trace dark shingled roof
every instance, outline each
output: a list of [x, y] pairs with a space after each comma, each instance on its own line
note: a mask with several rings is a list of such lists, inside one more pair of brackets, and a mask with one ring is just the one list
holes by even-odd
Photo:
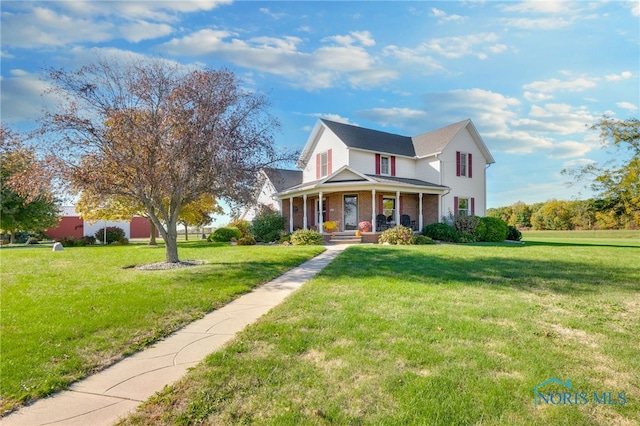
[[286, 189], [293, 187], [302, 183], [303, 172], [298, 170], [292, 170], [272, 168], [265, 168], [264, 171], [274, 186], [277, 192], [280, 192]]
[[324, 119], [320, 120], [343, 141], [347, 147], [411, 157], [415, 157], [415, 152], [413, 142], [411, 137], [403, 136], [385, 132], [355, 126], [331, 121]]

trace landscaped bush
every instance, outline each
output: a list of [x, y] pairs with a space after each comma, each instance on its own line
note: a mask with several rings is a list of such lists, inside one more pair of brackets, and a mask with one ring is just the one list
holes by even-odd
[[122, 238], [114, 243], [117, 245], [127, 245], [129, 244], [129, 240], [126, 238]]
[[324, 236], [316, 231], [300, 229], [292, 233], [290, 240], [293, 245], [319, 245], [323, 244], [324, 240]]
[[426, 236], [422, 235], [415, 235], [414, 238], [414, 244], [417, 245], [424, 245], [435, 244], [434, 240]]
[[386, 230], [380, 235], [378, 242], [380, 244], [388, 243], [394, 245], [410, 245], [414, 243], [414, 238], [413, 231], [411, 228], [400, 225], [394, 227]]
[[476, 238], [474, 234], [470, 232], [462, 231], [458, 231], [459, 237], [459, 242], [462, 243], [471, 243], [476, 241]]
[[96, 237], [94, 236], [84, 236], [80, 239], [84, 244], [85, 245], [92, 245], [96, 244]]
[[465, 233], [474, 234], [480, 220], [480, 217], [474, 215], [472, 216], [466, 216], [458, 215], [453, 221], [453, 225], [460, 234]]
[[279, 240], [280, 237], [284, 231], [285, 221], [286, 219], [277, 212], [270, 210], [264, 210], [253, 220], [249, 230], [250, 234], [258, 241], [265, 242], [271, 242]]
[[239, 240], [242, 236], [242, 232], [238, 228], [234, 227], [223, 227], [215, 230], [207, 239], [207, 241], [212, 242], [229, 242], [233, 239]]
[[[110, 244], [118, 241], [125, 238], [125, 231], [121, 228], [112, 226], [106, 228], [106, 244]], [[105, 228], [100, 228], [95, 234], [96, 239], [101, 243], [105, 241]]]
[[501, 242], [505, 240], [508, 234], [508, 225], [501, 219], [493, 217], [482, 217], [476, 229], [475, 233], [477, 241], [492, 242]]
[[459, 234], [455, 227], [451, 225], [444, 223], [433, 223], [426, 226], [422, 229], [422, 234], [431, 238], [435, 240], [451, 242], [459, 242], [460, 238]]
[[248, 235], [237, 240], [237, 245], [255, 245], [256, 243], [256, 241], [252, 236]]
[[512, 226], [508, 226], [508, 233], [506, 238], [507, 240], [516, 241], [520, 241], [522, 238], [522, 234], [516, 227]]
[[67, 236], [69, 237], [63, 237], [56, 239], [56, 242], [62, 243], [63, 247], [79, 247], [86, 246], [87, 244], [83, 239], [79, 239], [72, 236]]
[[242, 237], [249, 235], [249, 229], [251, 225], [252, 224], [248, 221], [243, 219], [238, 219], [228, 224], [227, 227], [234, 227], [238, 228], [241, 232], [242, 233]]
[[280, 244], [290, 243], [291, 241], [291, 233], [287, 233], [283, 235], [282, 234], [278, 242]]

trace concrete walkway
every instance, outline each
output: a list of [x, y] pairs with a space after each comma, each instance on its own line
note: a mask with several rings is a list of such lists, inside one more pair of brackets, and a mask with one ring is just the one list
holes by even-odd
[[0, 421], [1, 426], [26, 425], [30, 426], [49, 425], [75, 425], [90, 426], [111, 425], [135, 410], [137, 406], [159, 391], [181, 378], [189, 368], [195, 366], [209, 354], [219, 349], [240, 331], [281, 302], [289, 295], [326, 266], [344, 249], [347, 245], [332, 245], [323, 253], [211, 313], [179, 330], [154, 346], [125, 359], [98, 373], [72, 385], [69, 390], [60, 392], [15, 412]]

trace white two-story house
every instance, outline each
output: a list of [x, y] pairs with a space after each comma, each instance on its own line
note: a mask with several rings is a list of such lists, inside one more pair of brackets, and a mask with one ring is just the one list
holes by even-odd
[[413, 137], [403, 136], [322, 119], [316, 124], [296, 164], [300, 170], [266, 169], [261, 172], [259, 184], [258, 203], [268, 205], [280, 211], [287, 219], [289, 230], [301, 229], [316, 229], [323, 233], [323, 222], [336, 221], [340, 232], [356, 231], [360, 222], [367, 221], [372, 224], [371, 232], [377, 232], [397, 224], [404, 224], [417, 230], [450, 214], [484, 216], [486, 211], [486, 168], [495, 161], [470, 119]]

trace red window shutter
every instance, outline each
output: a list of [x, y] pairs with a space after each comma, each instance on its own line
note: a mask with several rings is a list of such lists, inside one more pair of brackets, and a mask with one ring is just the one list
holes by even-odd
[[[460, 152], [458, 151], [456, 151], [456, 176], [460, 176]], [[456, 210], [457, 208], [457, 201], [456, 203]]]
[[471, 214], [472, 216], [475, 215], [475, 200], [473, 197], [470, 199], [471, 207]]
[[321, 175], [321, 158], [320, 154], [316, 154], [316, 179], [320, 179]]
[[329, 149], [327, 152], [327, 165], [328, 175], [331, 175], [332, 173], [332, 149]]
[[310, 226], [315, 226], [316, 222], [315, 202], [313, 202], [311, 208], [311, 222]]
[[459, 205], [458, 196], [454, 197], [454, 216], [456, 216], [457, 217], [459, 213], [458, 214]]
[[399, 203], [400, 215], [404, 214], [403, 213], [403, 196], [401, 194], [399, 201]]
[[468, 173], [467, 173], [469, 178], [472, 178], [472, 154], [470, 153], [466, 156], [468, 156]]
[[381, 156], [380, 154], [375, 154], [375, 174], [378, 175], [380, 174], [380, 170]]
[[396, 158], [395, 156], [391, 156], [391, 176], [396, 176]]

